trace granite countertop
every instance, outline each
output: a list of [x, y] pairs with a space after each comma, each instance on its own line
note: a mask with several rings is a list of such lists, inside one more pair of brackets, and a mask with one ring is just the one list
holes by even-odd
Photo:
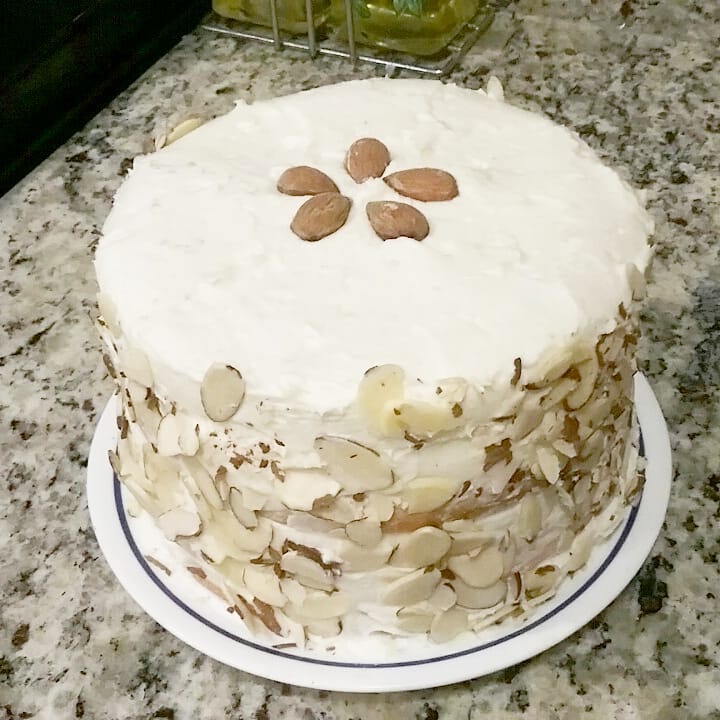
[[135, 156], [150, 136], [190, 113], [217, 114], [230, 109], [235, 98], [258, 99], [377, 71], [365, 66], [354, 72], [341, 60], [317, 60], [195, 31], [0, 201], [0, 541], [3, 555], [0, 594], [0, 716], [7, 718], [203, 718], [317, 720], [564, 718], [720, 718], [720, 626], [717, 606], [720, 540], [720, 295], [718, 159], [720, 155], [720, 6], [713, 1], [519, 0], [501, 9], [493, 28], [452, 77], [459, 84], [479, 88], [493, 72], [504, 82], [506, 99], [571, 126], [636, 185], [646, 189], [656, 225], [656, 250], [643, 325], [642, 363], [667, 418], [674, 452], [675, 478], [667, 521], [643, 570], [612, 605], [587, 626], [541, 656], [488, 677], [445, 688], [378, 697], [297, 689], [239, 672], [203, 656], [161, 629], [127, 596], [102, 557], [90, 525], [84, 488], [87, 453], [97, 418], [111, 392], [89, 316], [94, 304], [93, 250], [114, 193]]

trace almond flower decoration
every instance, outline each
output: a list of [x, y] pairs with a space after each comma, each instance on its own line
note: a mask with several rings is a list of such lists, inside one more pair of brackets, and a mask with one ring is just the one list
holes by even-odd
[[[341, 194], [333, 180], [318, 169], [308, 166], [295, 166], [284, 171], [277, 182], [278, 192], [294, 196], [312, 196], [298, 210], [291, 224], [291, 230], [301, 239], [311, 242], [317, 241], [335, 232], [345, 224], [352, 204], [351, 199]], [[366, 213], [373, 230], [383, 241], [401, 237], [408, 237], [420, 241], [427, 237], [430, 228], [425, 215], [412, 205], [396, 201], [374, 201], [366, 204]], [[383, 181], [399, 195], [423, 202], [449, 201], [459, 193], [455, 178], [449, 173], [440, 169], [423, 167], [400, 171], [384, 177]], [[350, 146], [345, 159], [345, 169], [356, 183], [383, 177], [391, 159], [388, 148], [376, 138], [361, 138]]]

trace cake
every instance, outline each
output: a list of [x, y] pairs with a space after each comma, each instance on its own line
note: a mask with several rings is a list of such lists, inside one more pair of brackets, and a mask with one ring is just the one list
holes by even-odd
[[592, 548], [619, 526], [642, 482], [633, 399], [637, 322], [652, 225], [639, 196], [576, 135], [539, 115], [505, 104], [498, 81], [477, 92], [428, 80], [372, 79], [343, 83], [235, 108], [154, 153], [139, 157], [117, 194], [97, 249], [99, 328], [106, 347], [105, 361], [117, 388], [118, 440], [109, 460], [132, 500], [131, 512], [147, 513], [184, 557], [179, 568], [212, 589], [250, 632], [273, 643], [322, 649], [375, 633], [445, 643], [511, 617], [526, 617], [588, 560]]

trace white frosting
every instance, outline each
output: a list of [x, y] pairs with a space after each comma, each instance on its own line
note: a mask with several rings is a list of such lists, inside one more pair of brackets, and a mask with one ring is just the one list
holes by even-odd
[[[157, 382], [173, 397], [182, 397], [187, 379], [199, 382], [211, 363], [226, 362], [242, 370], [251, 399], [312, 412], [343, 408], [353, 401], [365, 369], [386, 362], [402, 366], [409, 378], [435, 379], [459, 375], [482, 387], [511, 376], [516, 356], [528, 367], [548, 348], [562, 344], [577, 333], [610, 330], [620, 301], [629, 301], [628, 266], [645, 269], [650, 255], [646, 240], [653, 226], [634, 192], [575, 135], [539, 116], [508, 105], [483, 93], [430, 81], [373, 79], [340, 84], [238, 108], [160, 151], [137, 159], [106, 223], [95, 261], [100, 287], [116, 306], [125, 338], [148, 355]], [[355, 184], [343, 168], [344, 155], [354, 139], [375, 136], [387, 145], [393, 158], [387, 172], [422, 166], [439, 167], [454, 174], [461, 194], [450, 202], [414, 203], [428, 218], [432, 231], [422, 243], [407, 239], [380, 242], [364, 216], [367, 201], [399, 198], [381, 179]], [[280, 194], [274, 186], [284, 168], [311, 164], [329, 175], [354, 203], [346, 225], [334, 234], [316, 243], [303, 242], [290, 231], [290, 221], [304, 199]]]

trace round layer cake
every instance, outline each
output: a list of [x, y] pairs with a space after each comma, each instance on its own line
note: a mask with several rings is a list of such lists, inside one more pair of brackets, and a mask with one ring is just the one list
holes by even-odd
[[253, 632], [282, 637], [284, 642], [320, 648], [374, 632], [400, 636], [423, 634], [440, 643], [510, 616], [522, 615], [554, 593], [562, 579], [585, 563], [593, 546], [616, 527], [641, 484], [632, 398], [637, 334], [634, 315], [650, 253], [647, 240], [653, 226], [637, 195], [575, 135], [548, 120], [506, 104], [495, 80], [486, 94], [432, 81], [375, 79], [339, 84], [250, 105], [243, 104], [155, 153], [139, 158], [119, 191], [98, 247], [99, 323], [118, 397], [119, 447], [110, 455], [115, 471], [142, 509], [182, 550], [187, 571], [213, 589]]

